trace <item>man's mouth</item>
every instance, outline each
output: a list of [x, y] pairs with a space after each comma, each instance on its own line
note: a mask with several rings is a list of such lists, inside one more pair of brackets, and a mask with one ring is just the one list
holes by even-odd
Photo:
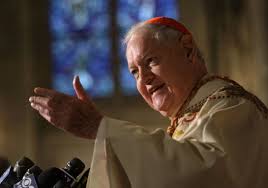
[[166, 84], [161, 84], [161, 85], [154, 87], [149, 90], [149, 92], [151, 95], [158, 90], [164, 87], [165, 85]]

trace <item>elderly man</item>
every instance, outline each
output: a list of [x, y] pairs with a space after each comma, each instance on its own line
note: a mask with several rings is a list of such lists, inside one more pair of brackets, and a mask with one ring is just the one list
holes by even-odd
[[245, 90], [235, 82], [226, 78], [208, 75], [204, 61], [189, 31], [180, 23], [172, 19], [163, 17], [157, 17], [135, 25], [128, 33], [125, 38], [127, 59], [130, 72], [135, 76], [138, 91], [152, 108], [171, 119], [171, 124], [166, 130], [158, 129], [150, 133], [142, 128], [131, 123], [114, 119], [104, 116], [98, 111], [80, 83], [79, 78], [75, 76], [73, 84], [77, 97], [72, 97], [52, 90], [41, 88], [34, 89], [36, 96], [30, 97], [31, 106], [53, 125], [80, 137], [91, 139], [95, 139], [95, 143], [89, 183], [88, 188], [155, 188], [178, 187], [188, 188], [199, 187], [218, 187], [241, 188], [254, 187], [259, 188], [268, 186], [268, 136], [266, 136], [268, 130], [267, 109], [259, 99]]

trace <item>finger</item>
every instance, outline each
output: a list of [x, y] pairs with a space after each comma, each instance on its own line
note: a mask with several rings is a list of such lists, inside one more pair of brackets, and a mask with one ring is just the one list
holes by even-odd
[[38, 87], [34, 89], [34, 93], [36, 93], [38, 95], [50, 97], [53, 97], [57, 95], [63, 95], [63, 93], [57, 92], [57, 91], [45, 88], [42, 88]]
[[39, 112], [39, 113], [46, 114], [49, 116], [51, 115], [51, 112], [48, 108], [44, 107], [43, 106], [36, 103], [31, 103], [31, 107]]
[[75, 76], [73, 80], [73, 87], [75, 91], [78, 98], [79, 99], [85, 101], [91, 101], [90, 97], [87, 94], [82, 85], [80, 81], [79, 76]]
[[59, 108], [64, 104], [63, 100], [65, 100], [60, 98], [60, 97], [47, 98], [49, 97], [32, 96], [29, 98], [29, 102], [31, 103], [40, 105], [51, 110], [54, 109], [54, 110]]
[[46, 97], [35, 96], [31, 96], [29, 99], [30, 104], [31, 103], [34, 103], [39, 104], [43, 106], [49, 106], [49, 101], [50, 99]]
[[40, 115], [50, 123], [54, 125], [52, 121], [52, 120], [51, 116], [50, 116], [45, 113], [39, 112]]

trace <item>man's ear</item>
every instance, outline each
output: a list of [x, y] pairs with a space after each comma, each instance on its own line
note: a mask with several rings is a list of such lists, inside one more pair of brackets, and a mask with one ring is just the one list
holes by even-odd
[[193, 59], [195, 55], [196, 51], [196, 47], [193, 40], [192, 35], [188, 34], [184, 34], [181, 38], [181, 43], [182, 47], [184, 50], [186, 54], [186, 57], [191, 61], [193, 61]]

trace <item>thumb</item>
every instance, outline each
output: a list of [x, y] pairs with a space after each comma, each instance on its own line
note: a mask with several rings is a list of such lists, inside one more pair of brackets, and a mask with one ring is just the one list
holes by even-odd
[[83, 101], [89, 102], [91, 101], [89, 96], [87, 94], [82, 85], [80, 81], [79, 76], [75, 76], [73, 80], [73, 87], [75, 91], [76, 95], [78, 98], [79, 99]]

